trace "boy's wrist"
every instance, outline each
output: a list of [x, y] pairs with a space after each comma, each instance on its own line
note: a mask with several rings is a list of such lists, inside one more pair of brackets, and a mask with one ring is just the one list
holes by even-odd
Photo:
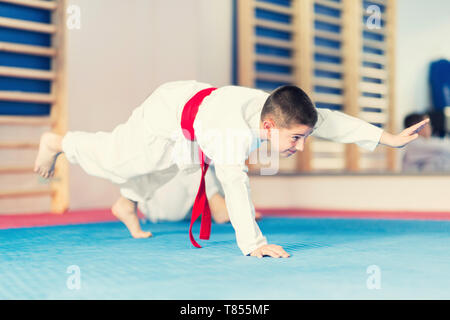
[[389, 146], [393, 145], [392, 144], [392, 138], [393, 138], [392, 134], [389, 133], [385, 131], [383, 131], [381, 136], [380, 139], [379, 144]]

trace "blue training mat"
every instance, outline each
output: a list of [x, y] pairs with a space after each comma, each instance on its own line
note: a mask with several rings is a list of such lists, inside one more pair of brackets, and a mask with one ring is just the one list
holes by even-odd
[[[244, 257], [235, 243], [234, 231], [231, 225], [213, 225], [211, 240], [201, 242], [204, 248], [196, 249], [190, 244], [188, 236], [188, 222], [145, 224], [142, 229], [151, 230], [154, 235], [151, 239], [132, 239], [122, 223], [108, 223], [0, 230], [0, 299], [450, 299], [450, 222], [330, 219], [265, 218], [258, 224], [270, 242], [283, 246], [292, 256], [287, 259]], [[69, 267], [74, 265], [80, 269], [80, 289], [69, 289], [67, 282], [73, 273], [67, 273]], [[380, 289], [368, 289], [367, 282], [371, 276], [366, 270], [373, 265], [378, 267]], [[193, 234], [198, 235], [199, 226], [195, 225]]]

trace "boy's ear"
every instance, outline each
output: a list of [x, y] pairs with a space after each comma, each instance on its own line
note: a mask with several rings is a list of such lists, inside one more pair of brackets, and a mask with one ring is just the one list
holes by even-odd
[[267, 130], [271, 130], [271, 129], [275, 128], [275, 123], [272, 119], [268, 118], [263, 121], [263, 128]]
[[272, 119], [268, 118], [263, 121], [263, 129], [267, 132], [265, 133], [268, 140], [272, 139], [271, 138], [271, 130], [276, 128], [275, 122]]

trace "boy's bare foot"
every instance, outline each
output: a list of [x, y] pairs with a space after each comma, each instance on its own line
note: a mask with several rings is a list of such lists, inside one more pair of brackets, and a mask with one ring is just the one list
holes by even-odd
[[136, 203], [133, 202], [121, 196], [117, 201], [112, 207], [112, 212], [120, 221], [124, 223], [130, 232], [133, 238], [147, 238], [152, 236], [152, 232], [146, 232], [142, 230], [139, 221], [136, 211]]
[[35, 162], [34, 171], [44, 178], [49, 178], [53, 177], [56, 160], [59, 154], [62, 153], [62, 136], [54, 133], [46, 132], [41, 136], [38, 154]]

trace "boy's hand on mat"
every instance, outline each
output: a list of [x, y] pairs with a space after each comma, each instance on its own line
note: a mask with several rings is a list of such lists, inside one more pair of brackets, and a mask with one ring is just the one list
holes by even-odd
[[412, 141], [418, 138], [418, 133], [429, 123], [430, 119], [426, 119], [414, 125], [409, 127], [404, 130], [399, 134], [395, 135], [383, 131], [382, 135], [380, 139], [380, 144], [396, 148], [400, 148], [403, 147]]
[[261, 258], [264, 256], [269, 256], [275, 258], [287, 258], [290, 256], [281, 246], [272, 244], [268, 244], [262, 246], [255, 250], [249, 255], [254, 256]]

